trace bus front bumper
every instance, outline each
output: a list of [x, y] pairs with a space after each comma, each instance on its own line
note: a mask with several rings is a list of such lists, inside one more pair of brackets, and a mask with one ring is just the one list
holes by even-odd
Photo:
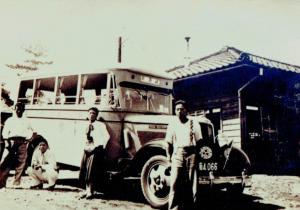
[[218, 186], [238, 185], [240, 184], [241, 186], [250, 187], [251, 185], [251, 176], [247, 175], [246, 176], [243, 172], [240, 176], [214, 176], [213, 172], [211, 172], [210, 171], [209, 176], [199, 176], [198, 180], [198, 184], [201, 185], [210, 185], [211, 187]]

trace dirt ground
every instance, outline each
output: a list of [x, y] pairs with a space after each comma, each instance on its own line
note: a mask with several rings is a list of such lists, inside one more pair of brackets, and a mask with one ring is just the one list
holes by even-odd
[[[10, 184], [12, 179], [11, 176], [8, 181], [7, 188], [0, 189], [0, 209], [3, 210], [53, 210], [79, 210], [83, 209], [88, 210], [126, 210], [147, 210], [152, 209], [144, 200], [136, 184], [132, 183], [125, 185], [118, 185], [111, 187], [115, 193], [108, 195], [97, 194], [96, 198], [92, 200], [86, 200], [78, 199], [83, 190], [74, 186], [75, 180], [69, 180], [65, 179], [59, 181], [54, 191], [38, 190], [30, 190], [29, 188], [31, 181], [29, 177], [23, 177], [22, 182], [22, 189], [12, 189]], [[228, 195], [225, 191], [215, 192], [211, 194], [205, 193], [200, 195], [201, 199], [197, 205], [197, 209], [226, 209], [230, 210], [237, 209], [251, 209], [260, 210], [268, 209], [272, 210], [283, 209], [300, 209], [300, 177], [296, 176], [280, 176], [252, 175], [252, 188], [246, 188], [243, 195], [237, 196]]]

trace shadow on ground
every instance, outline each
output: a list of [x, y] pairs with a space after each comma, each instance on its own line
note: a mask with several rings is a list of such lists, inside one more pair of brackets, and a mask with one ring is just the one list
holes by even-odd
[[242, 210], [240, 209], [247, 210], [274, 210], [283, 209], [283, 207], [277, 205], [261, 203], [262, 198], [254, 196], [244, 194], [236, 195], [231, 194], [225, 191], [217, 191], [219, 192], [209, 193], [205, 193], [207, 194], [201, 193], [199, 196], [199, 198], [196, 204], [196, 209], [207, 210]]
[[[96, 200], [97, 198], [107, 200], [120, 200], [129, 201], [137, 203], [141, 203], [145, 204], [147, 203], [143, 197], [139, 181], [133, 181], [129, 180], [131, 181], [116, 181], [107, 185], [104, 190], [98, 190], [95, 196]], [[77, 179], [61, 179], [57, 181], [58, 186], [59, 185], [64, 185], [74, 187], [76, 187], [78, 191], [80, 191], [80, 187]]]
[[[234, 195], [229, 193], [225, 191], [204, 191], [199, 194], [199, 198], [196, 204], [196, 209], [207, 210], [254, 210], [273, 210], [284, 209], [284, 207], [276, 205], [271, 204], [261, 203], [262, 198], [254, 196], [244, 194], [238, 195]], [[127, 181], [125, 182], [119, 182], [111, 183], [107, 188], [105, 194], [100, 193], [96, 194], [96, 199], [113, 200], [121, 200], [134, 202], [136, 203], [147, 204], [147, 203], [143, 196], [140, 185], [139, 181]], [[78, 188], [78, 180], [71, 179], [69, 180], [59, 180], [59, 184], [73, 186]], [[161, 209], [167, 209], [166, 207]]]

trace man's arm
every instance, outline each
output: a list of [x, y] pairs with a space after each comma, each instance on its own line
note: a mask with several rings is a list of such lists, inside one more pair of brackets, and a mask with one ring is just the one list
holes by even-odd
[[10, 126], [11, 128], [10, 121], [12, 120], [8, 119], [7, 119], [4, 125], [2, 132], [2, 137], [5, 139], [7, 139], [11, 136], [9, 136], [11, 131], [10, 130]]
[[31, 164], [32, 168], [36, 170], [40, 167], [40, 165], [38, 159], [38, 154], [39, 150], [35, 150], [32, 157]]
[[194, 121], [194, 129], [195, 127], [194, 133], [196, 144], [197, 145], [198, 145], [197, 143], [203, 139], [202, 133], [201, 129], [200, 124]]
[[28, 118], [26, 118], [27, 124], [27, 133], [25, 134], [26, 136], [26, 140], [30, 141], [34, 138], [35, 138], [37, 134], [35, 130], [33, 128]]
[[57, 165], [55, 157], [53, 153], [48, 149], [46, 155], [47, 153], [46, 158], [46, 162], [43, 166], [42, 164], [42, 169], [45, 169], [45, 171], [48, 167], [53, 169], [57, 169]]
[[110, 135], [107, 129], [105, 124], [103, 122], [102, 132], [103, 130], [102, 134], [103, 142], [103, 148], [106, 148], [106, 146], [110, 138]]
[[168, 161], [172, 162], [171, 161], [171, 159], [173, 151], [173, 147], [171, 143], [167, 142], [166, 143], [166, 153]]
[[165, 143], [166, 151], [167, 158], [170, 162], [171, 160], [171, 159], [173, 151], [173, 134], [172, 129], [170, 125], [168, 125], [165, 139]]
[[94, 126], [98, 126], [92, 134], [93, 135], [94, 143], [95, 147], [101, 147], [105, 148], [110, 138], [110, 136], [107, 129], [105, 124], [101, 122], [96, 122], [98, 123]]

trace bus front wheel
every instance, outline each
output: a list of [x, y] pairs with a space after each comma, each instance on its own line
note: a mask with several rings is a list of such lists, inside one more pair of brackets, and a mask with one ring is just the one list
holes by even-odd
[[141, 175], [141, 185], [144, 197], [149, 203], [152, 207], [156, 208], [160, 208], [165, 206], [168, 204], [168, 200], [170, 187], [169, 188], [170, 172], [170, 165], [165, 156], [160, 155], [156, 155], [152, 157], [144, 164]]

